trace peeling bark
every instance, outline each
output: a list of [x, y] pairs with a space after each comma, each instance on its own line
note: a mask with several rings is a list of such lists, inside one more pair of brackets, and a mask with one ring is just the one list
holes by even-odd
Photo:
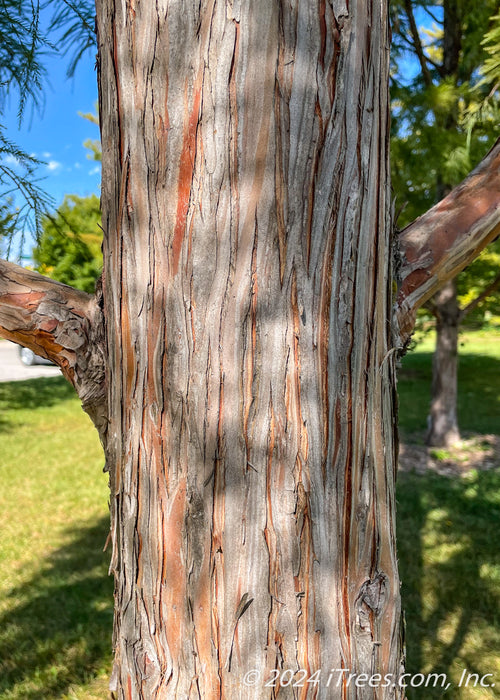
[[[113, 553], [112, 568], [116, 580], [113, 689], [119, 698], [370, 698], [401, 697], [401, 690], [326, 684], [330, 669], [348, 669], [353, 673], [399, 673], [402, 663], [399, 584], [394, 537], [394, 485], [397, 449], [394, 436], [394, 358], [390, 325], [391, 290], [388, 170], [388, 23], [385, 2], [320, 2], [263, 0], [139, 3], [98, 0], [100, 109], [103, 153], [104, 298], [110, 377], [109, 386]], [[323, 683], [265, 688], [272, 670], [323, 671]], [[260, 682], [246, 688], [243, 677], [253, 668], [261, 674]]]
[[472, 173], [446, 197], [402, 231], [399, 238], [402, 260], [399, 273], [399, 285], [395, 316], [400, 335], [399, 344], [404, 345], [408, 340], [413, 328], [417, 310], [448, 280], [453, 278], [475, 258], [487, 244], [496, 238], [500, 232], [500, 139]]
[[30, 349], [60, 366], [64, 376], [75, 388], [82, 402], [82, 406], [92, 419], [98, 430], [103, 444], [105, 444], [107, 421], [107, 411], [105, 377], [104, 331], [102, 312], [95, 297], [49, 279], [37, 273], [0, 259], [0, 335]]
[[[102, 204], [104, 233], [103, 326], [97, 301], [72, 290], [2, 263], [1, 332], [56, 360], [85, 397], [90, 376], [96, 395], [103, 385], [99, 353], [105, 353], [107, 373], [107, 454], [111, 489], [112, 571], [115, 577], [114, 667], [110, 686], [119, 699], [187, 698], [385, 700], [405, 697], [397, 682], [404, 658], [394, 527], [396, 466], [394, 344], [391, 326], [392, 296], [390, 197], [388, 174], [388, 24], [386, 3], [378, 0], [289, 0], [201, 0], [197, 3], [97, 0], [97, 14], [103, 166]], [[459, 205], [482, 241], [498, 226], [489, 173], [480, 171], [473, 182], [486, 184], [486, 196], [476, 201], [456, 193], [401, 235], [404, 253], [397, 313], [403, 340], [409, 332], [416, 307], [467, 260], [472, 244], [459, 227], [456, 242], [448, 228]], [[322, 674], [318, 683], [265, 687], [265, 681], [284, 671]], [[394, 684], [355, 683], [340, 671], [327, 683], [333, 669], [394, 679]], [[254, 668], [259, 682], [245, 686], [245, 674]], [[429, 231], [428, 221], [444, 228], [444, 239]], [[489, 226], [487, 235], [477, 233], [478, 221]]]

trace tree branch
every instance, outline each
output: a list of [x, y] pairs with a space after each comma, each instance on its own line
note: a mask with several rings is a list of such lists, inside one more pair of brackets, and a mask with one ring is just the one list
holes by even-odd
[[54, 281], [12, 263], [0, 260], [0, 335], [28, 348], [59, 365], [65, 377], [75, 388], [82, 402], [83, 407], [93, 420], [104, 443], [107, 422], [104, 351], [104, 329], [102, 315], [97, 298], [68, 286]]
[[410, 31], [413, 38], [413, 45], [421, 67], [425, 84], [429, 87], [432, 83], [432, 78], [427, 63], [420, 37], [414, 16], [411, 0], [405, 0], [404, 4], [410, 27]]
[[459, 320], [460, 322], [473, 310], [493, 292], [500, 287], [500, 273], [481, 293], [466, 306], [460, 311]]
[[[443, 77], [444, 73], [442, 66], [431, 59], [422, 49], [422, 57], [425, 61], [436, 69], [441, 77]], [[416, 48], [414, 42], [399, 31], [399, 36], [401, 40], [415, 52], [416, 52]], [[430, 85], [430, 83], [426, 81], [426, 85]], [[429, 73], [429, 79], [430, 77], [430, 71]]]
[[447, 196], [425, 214], [406, 227], [399, 235], [399, 245], [402, 259], [399, 271], [399, 286], [395, 309], [395, 318], [399, 334], [399, 344], [405, 345], [413, 329], [417, 310], [448, 280], [454, 277], [468, 265], [481, 251], [490, 242], [500, 234], [500, 138], [487, 155], [470, 175]]
[[437, 16], [429, 10], [428, 6], [424, 5], [422, 9], [429, 15], [436, 24], [437, 25], [443, 25], [443, 19], [439, 20]]

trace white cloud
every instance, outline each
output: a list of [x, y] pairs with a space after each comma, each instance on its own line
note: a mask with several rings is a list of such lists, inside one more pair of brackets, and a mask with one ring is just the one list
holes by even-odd
[[98, 166], [96, 166], [89, 171], [89, 175], [93, 175], [98, 174], [101, 172], [101, 168]]
[[62, 164], [59, 162], [54, 160], [50, 160], [47, 164], [47, 169], [52, 172], [57, 170], [61, 168]]
[[80, 169], [81, 167], [81, 163], [77, 162], [74, 163], [74, 168], [76, 169]]
[[49, 152], [43, 152], [42, 156], [44, 157], [42, 158], [50, 158], [52, 154]]
[[3, 159], [3, 161], [6, 165], [11, 166], [16, 166], [20, 164], [19, 160], [13, 155], [11, 154], [7, 154]]

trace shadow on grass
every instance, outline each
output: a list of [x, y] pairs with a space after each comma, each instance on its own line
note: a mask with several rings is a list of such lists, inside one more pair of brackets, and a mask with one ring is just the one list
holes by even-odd
[[32, 410], [50, 407], [63, 402], [74, 399], [76, 395], [75, 390], [63, 376], [36, 378], [20, 381], [0, 382], [0, 432], [6, 432], [11, 430], [13, 421], [5, 414], [18, 410]]
[[[452, 668], [460, 675], [463, 669], [481, 676], [491, 672], [487, 659], [500, 646], [500, 549], [498, 545], [498, 533], [500, 529], [500, 474], [496, 472], [474, 472], [464, 479], [452, 479], [431, 473], [425, 475], [401, 474], [398, 483], [398, 547], [403, 599], [407, 624], [407, 671], [414, 674], [428, 671], [432, 662], [432, 672], [450, 674]], [[409, 698], [443, 698], [442, 688], [423, 687], [419, 689], [408, 689]], [[445, 696], [459, 699], [461, 691], [455, 687]], [[500, 687], [489, 691], [500, 698]]]
[[0, 696], [27, 700], [38, 700], [58, 697], [75, 685], [84, 684], [108, 669], [111, 658], [111, 649], [113, 584], [107, 574], [108, 556], [101, 551], [109, 528], [109, 520], [106, 516], [93, 526], [69, 531], [71, 542], [56, 551], [42, 562], [40, 569], [29, 581], [9, 593], [9, 611], [0, 617]]
[[72, 399], [76, 396], [74, 388], [61, 376], [55, 377], [47, 377], [30, 379], [22, 381], [4, 382], [0, 383], [0, 410], [13, 409], [33, 409], [52, 406], [60, 402]]
[[[468, 431], [481, 434], [498, 433], [498, 417], [500, 413], [500, 395], [498, 379], [500, 375], [500, 360], [491, 356], [460, 352], [458, 375], [458, 418], [460, 426], [467, 426]], [[398, 373], [398, 392], [400, 399], [399, 422], [402, 435], [422, 432], [426, 430], [427, 415], [429, 411], [431, 392], [432, 364], [432, 352], [412, 351], [402, 359], [402, 367]]]

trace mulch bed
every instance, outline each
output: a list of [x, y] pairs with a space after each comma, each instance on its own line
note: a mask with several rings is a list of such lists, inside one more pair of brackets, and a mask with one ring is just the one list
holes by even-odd
[[424, 445], [422, 436], [411, 436], [406, 440], [400, 442], [399, 467], [400, 471], [422, 474], [429, 470], [433, 471], [441, 475], [453, 477], [462, 476], [473, 470], [488, 470], [500, 468], [500, 436], [491, 434], [485, 435], [473, 435], [465, 436], [457, 445], [447, 448], [428, 447]]

